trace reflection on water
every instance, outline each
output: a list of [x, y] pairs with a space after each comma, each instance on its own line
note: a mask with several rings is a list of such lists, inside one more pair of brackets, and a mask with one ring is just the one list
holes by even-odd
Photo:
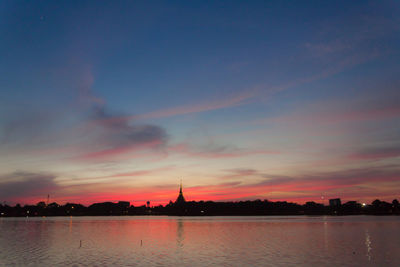
[[184, 244], [183, 242], [184, 240], [184, 228], [183, 230], [184, 225], [182, 220], [183, 219], [180, 218], [176, 219], [177, 230], [176, 231], [177, 235], [176, 233], [177, 248], [182, 248]]
[[327, 250], [329, 245], [327, 244], [329, 244], [328, 241], [329, 240], [328, 237], [328, 225], [327, 221], [325, 221], [323, 222], [324, 232], [324, 249]]
[[0, 265], [35, 266], [73, 265], [132, 266], [315, 266], [400, 266], [400, 217], [368, 217], [364, 216], [328, 217], [300, 217], [74, 217], [52, 218], [0, 218]]
[[369, 261], [371, 260], [371, 241], [370, 236], [367, 228], [365, 231], [365, 243], [367, 250], [367, 254], [366, 254]]

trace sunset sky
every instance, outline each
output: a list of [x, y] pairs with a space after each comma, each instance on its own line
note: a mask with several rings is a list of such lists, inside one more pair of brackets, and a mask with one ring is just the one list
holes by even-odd
[[94, 202], [127, 200], [138, 206], [148, 200], [154, 204], [165, 204], [177, 197], [181, 178], [187, 200], [209, 200], [222, 201], [255, 199], [326, 202], [330, 198], [370, 202], [377, 198], [389, 201], [400, 197], [400, 1], [392, 1], [87, 1], [0, 1], [0, 202], [30, 204], [45, 200], [50, 193], [50, 201], [89, 204]]

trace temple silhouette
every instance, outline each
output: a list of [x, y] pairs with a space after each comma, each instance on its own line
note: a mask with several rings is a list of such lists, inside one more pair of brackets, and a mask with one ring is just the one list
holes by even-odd
[[177, 198], [175, 202], [171, 205], [170, 206], [170, 214], [173, 215], [179, 215], [177, 216], [187, 215], [188, 213], [188, 206], [186, 201], [183, 195], [182, 185], [182, 181], [181, 179], [179, 193]]
[[175, 202], [175, 205], [184, 205], [182, 204], [186, 203], [185, 199], [183, 195], [182, 188], [182, 181], [181, 179], [179, 194]]

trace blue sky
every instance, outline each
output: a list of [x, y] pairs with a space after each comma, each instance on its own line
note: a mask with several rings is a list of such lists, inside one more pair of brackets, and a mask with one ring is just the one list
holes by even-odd
[[265, 1], [190, 1], [159, 2], [107, 1], [3, 1], [0, 5], [0, 157], [0, 192], [6, 202], [35, 202], [50, 194], [59, 202], [73, 201], [82, 202], [125, 199], [140, 202], [150, 199], [163, 204], [175, 196], [176, 186], [182, 176], [190, 199], [230, 200], [263, 198], [299, 201], [319, 200], [321, 195], [364, 201], [378, 198], [392, 200], [399, 190], [400, 123], [399, 90], [400, 5], [395, 1], [376, 2], [372, 1], [299, 2]]

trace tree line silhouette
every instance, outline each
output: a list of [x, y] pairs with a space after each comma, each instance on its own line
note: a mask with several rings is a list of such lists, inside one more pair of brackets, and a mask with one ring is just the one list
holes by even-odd
[[381, 201], [377, 199], [370, 204], [362, 204], [355, 201], [349, 201], [343, 204], [332, 206], [328, 206], [314, 202], [308, 202], [302, 205], [300, 204], [283, 201], [274, 202], [266, 200], [262, 200], [231, 202], [197, 201], [171, 202], [166, 205], [150, 206], [149, 201], [146, 205], [136, 206], [132, 205], [128, 202], [122, 201], [115, 203], [111, 202], [95, 203], [89, 206], [85, 206], [81, 204], [69, 203], [64, 205], [60, 205], [54, 202], [49, 204], [42, 202], [37, 203], [37, 205], [29, 205], [21, 206], [19, 203], [14, 206], [10, 206], [6, 204], [0, 204], [0, 217], [20, 217], [43, 216], [110, 216], [133, 215], [165, 215], [188, 216], [230, 216], [275, 215], [400, 215], [400, 205], [397, 199], [393, 200], [392, 203]]

